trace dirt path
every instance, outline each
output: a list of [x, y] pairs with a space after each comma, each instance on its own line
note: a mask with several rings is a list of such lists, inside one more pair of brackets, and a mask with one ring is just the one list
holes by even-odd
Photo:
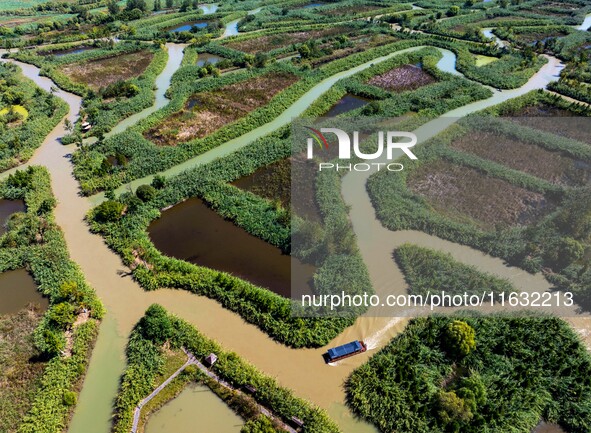
[[191, 354], [187, 352], [185, 352], [187, 355], [187, 361], [178, 369], [170, 376], [149, 395], [140, 401], [138, 405], [134, 410], [133, 425], [132, 423], [131, 433], [136, 433], [140, 419], [141, 409], [159, 393], [163, 389], [183, 371], [190, 365], [197, 365], [198, 363], [197, 359]]
[[[140, 401], [134, 411], [134, 415], [132, 427], [130, 433], [137, 433], [142, 408], [157, 395], [181, 373], [190, 365], [194, 365], [202, 371], [206, 376], [215, 381], [222, 386], [244, 396], [250, 399], [253, 397], [247, 396], [241, 391], [231, 385], [209, 369], [203, 364], [190, 352], [183, 348], [183, 350], [187, 356], [187, 361], [160, 385], [149, 395]], [[283, 422], [280, 417], [275, 416], [271, 410], [255, 402], [259, 412], [277, 423], [286, 431], [290, 433], [298, 433], [295, 429]]]
[[[208, 377], [214, 380], [218, 383], [224, 387], [233, 391], [240, 394], [245, 395], [243, 392], [237, 389], [222, 379], [217, 375], [206, 367], [202, 363], [195, 359], [193, 355], [183, 349], [187, 354], [195, 360], [194, 364]], [[271, 410], [255, 402], [256, 405], [260, 413], [266, 416], [277, 423], [279, 423], [284, 430], [290, 433], [298, 433], [296, 430], [282, 421], [281, 418], [273, 414]], [[246, 396], [248, 398], [252, 397]]]

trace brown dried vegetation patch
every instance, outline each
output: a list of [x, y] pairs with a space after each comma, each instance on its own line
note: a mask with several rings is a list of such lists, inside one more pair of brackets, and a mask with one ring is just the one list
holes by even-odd
[[555, 205], [549, 202], [543, 194], [527, 190], [500, 179], [489, 177], [471, 168], [455, 165], [445, 161], [437, 161], [422, 166], [412, 173], [407, 181], [410, 190], [426, 198], [436, 211], [458, 221], [473, 223], [484, 229], [493, 229], [498, 226], [512, 226], [532, 224], [553, 209]]
[[436, 81], [434, 77], [417, 66], [413, 65], [403, 65], [389, 71], [371, 78], [369, 84], [391, 91], [399, 91], [414, 90], [420, 87], [427, 85]]
[[204, 92], [193, 95], [182, 110], [172, 115], [159, 124], [145, 132], [144, 136], [158, 145], [169, 146], [207, 136], [220, 128], [241, 118], [257, 108], [266, 104], [278, 93], [298, 80], [297, 76], [286, 73], [273, 73], [225, 86], [215, 91]]
[[557, 184], [570, 185], [581, 185], [586, 183], [590, 180], [591, 166], [585, 162], [575, 160], [558, 152], [550, 151], [532, 143], [522, 141], [510, 136], [486, 131], [468, 133], [452, 143], [452, 147], [504, 165], [513, 169], [519, 170]]

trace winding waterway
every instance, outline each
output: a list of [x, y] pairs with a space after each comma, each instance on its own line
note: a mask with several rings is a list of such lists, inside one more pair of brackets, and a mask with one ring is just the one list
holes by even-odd
[[[426, 46], [418, 46], [402, 50], [374, 59], [352, 68], [335, 74], [318, 83], [304, 94], [287, 109], [271, 121], [241, 136], [226, 142], [217, 147], [173, 167], [160, 173], [166, 177], [173, 176], [196, 166], [209, 163], [218, 158], [226, 156], [233, 152], [246, 146], [254, 141], [291, 122], [293, 118], [300, 116], [317, 98], [332, 87], [337, 81], [351, 76], [369, 67], [374, 64], [382, 62], [398, 55], [419, 50]], [[454, 53], [445, 49], [438, 49], [443, 54], [437, 65], [442, 71], [457, 75], [462, 75], [455, 69], [456, 57]], [[119, 194], [131, 188], [135, 189], [142, 184], [150, 183], [154, 176], [150, 175], [133, 181], [118, 188], [115, 193]], [[100, 193], [89, 198], [95, 205], [104, 200], [104, 194]]]
[[[328, 345], [332, 346], [363, 338], [371, 348], [368, 352], [342, 361], [335, 366], [326, 366], [321, 356], [327, 348], [294, 350], [274, 342], [256, 327], [245, 322], [237, 315], [223, 308], [215, 301], [180, 290], [143, 291], [129, 276], [119, 257], [108, 249], [101, 238], [89, 232], [83, 218], [93, 202], [78, 195], [78, 184], [73, 177], [69, 154], [75, 147], [61, 145], [58, 139], [66, 133], [61, 122], [49, 135], [29, 163], [47, 166], [51, 173], [52, 184], [58, 203], [55, 211], [56, 221], [63, 229], [71, 256], [80, 266], [108, 310], [101, 329], [70, 429], [71, 433], [106, 433], [110, 430], [113, 399], [116, 395], [119, 378], [124, 366], [124, 348], [130, 331], [149, 305], [156, 302], [194, 325], [203, 333], [255, 365], [263, 372], [278, 379], [281, 384], [294, 390], [296, 394], [326, 408], [345, 433], [375, 432], [372, 426], [354, 419], [344, 405], [343, 382], [353, 369], [365, 362], [374, 350], [378, 349], [404, 328], [405, 318], [375, 317], [376, 311], [360, 318]], [[539, 276], [532, 276], [472, 249], [416, 232], [388, 232], [376, 219], [365, 190], [365, 179], [346, 176], [343, 183], [343, 195], [351, 207], [351, 219], [373, 282], [378, 292], [399, 292], [405, 288], [401, 274], [391, 260], [392, 249], [401, 242], [410, 241], [451, 252], [456, 258], [512, 280], [519, 287], [538, 287], [547, 283]], [[273, 121], [164, 173], [170, 175], [228, 154], [283, 125], [302, 113], [314, 100], [339, 80], [396, 55], [421, 48], [417, 47], [389, 54], [323, 80]], [[560, 67], [558, 60], [549, 57], [549, 62], [521, 89], [493, 93], [492, 97], [455, 110], [419, 129], [417, 133], [423, 141], [453, 122], [456, 118], [546, 85], [557, 77]], [[39, 76], [37, 67], [14, 62], [21, 66], [25, 75], [47, 90], [52, 84], [50, 80]], [[56, 94], [70, 104], [69, 118], [74, 121], [80, 106], [80, 97], [59, 90]], [[442, 49], [443, 57], [438, 66], [443, 70], [457, 74], [454, 54]], [[167, 81], [174, 71], [166, 68]], [[589, 327], [588, 322], [580, 322], [580, 327]], [[145, 183], [147, 178], [131, 184]], [[368, 250], [370, 244], [379, 251]], [[164, 71], [159, 78], [166, 79]]]
[[491, 39], [495, 41], [497, 46], [501, 48], [505, 46], [505, 42], [496, 36], [493, 32], [493, 28], [482, 28], [481, 31], [484, 36], [489, 39]]
[[587, 14], [584, 19], [584, 20], [581, 25], [575, 27], [577, 30], [586, 31], [591, 27], [591, 14]]
[[169, 101], [165, 94], [170, 84], [171, 77], [174, 73], [179, 68], [183, 58], [183, 50], [188, 45], [184, 44], [167, 43], [166, 47], [168, 54], [168, 59], [165, 67], [161, 74], [159, 74], [155, 81], [156, 90], [155, 93], [155, 100], [153, 105], [133, 115], [128, 117], [120, 122], [104, 136], [107, 137], [120, 133], [124, 131], [149, 115], [168, 104]]

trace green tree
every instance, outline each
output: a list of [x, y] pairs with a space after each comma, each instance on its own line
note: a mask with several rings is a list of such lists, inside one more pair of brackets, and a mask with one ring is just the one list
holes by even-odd
[[124, 205], [117, 201], [111, 200], [107, 200], [96, 207], [94, 211], [94, 215], [96, 220], [102, 222], [113, 222], [119, 220], [121, 217], [124, 209]]
[[260, 415], [255, 418], [248, 420], [242, 428], [240, 433], [276, 433], [277, 431], [274, 427], [272, 423], [265, 415]]
[[460, 397], [470, 406], [472, 412], [476, 415], [478, 407], [482, 407], [487, 401], [487, 391], [482, 379], [478, 373], [473, 373], [468, 377], [461, 378], [458, 382], [456, 394]]
[[174, 336], [175, 331], [165, 309], [159, 305], [153, 304], [148, 309], [145, 315], [141, 320], [139, 324], [142, 335], [147, 339], [152, 340], [155, 344], [160, 345], [169, 340]]
[[563, 203], [561, 210], [556, 219], [557, 226], [561, 232], [570, 236], [575, 239], [585, 241], [591, 239], [591, 188], [580, 189], [574, 190], [568, 194]]
[[447, 12], [446, 11], [447, 16], [454, 16], [458, 15], [460, 11], [460, 7], [456, 5], [452, 6], [451, 6]]
[[166, 183], [166, 179], [164, 176], [160, 175], [155, 175], [151, 183], [152, 186], [158, 190], [164, 188], [164, 187]]
[[261, 68], [265, 67], [268, 61], [268, 56], [267, 54], [262, 52], [258, 52], [255, 56], [254, 65], [257, 68]]
[[476, 347], [475, 334], [475, 330], [470, 325], [463, 321], [455, 320], [448, 324], [446, 331], [446, 342], [449, 346], [450, 351], [455, 354], [460, 356], [464, 356], [471, 352]]
[[137, 188], [136, 193], [137, 197], [143, 202], [147, 202], [150, 201], [155, 198], [157, 194], [157, 190], [152, 186], [147, 184], [143, 185], [141, 185]]
[[73, 281], [66, 281], [60, 286], [58, 294], [59, 299], [64, 302], [68, 302], [72, 304], [77, 305], [81, 303], [84, 297], [84, 292], [80, 288], [77, 282]]
[[65, 390], [63, 394], [63, 399], [62, 397], [63, 402], [65, 405], [70, 407], [75, 406], [77, 402], [77, 398], [76, 393], [68, 390]]
[[181, 4], [181, 7], [179, 8], [179, 12], [185, 12], [189, 9], [190, 5], [190, 0], [183, 0]]
[[453, 391], [440, 391], [438, 398], [439, 409], [438, 414], [441, 421], [445, 424], [450, 424], [458, 422], [461, 423], [467, 423], [473, 418], [473, 414], [465, 400], [460, 397]]
[[306, 59], [310, 58], [312, 53], [310, 48], [309, 48], [307, 44], [303, 44], [299, 46], [298, 51], [299, 54], [301, 58]]
[[110, 0], [109, 2], [108, 0], [107, 6], [109, 14], [115, 16], [119, 14], [120, 10], [119, 5], [118, 5], [116, 0]]
[[48, 317], [50, 321], [61, 329], [65, 329], [71, 325], [74, 321], [75, 316], [74, 311], [74, 307], [70, 303], [66, 302], [61, 302], [50, 309], [48, 313]]
[[[44, 328], [41, 334], [36, 335], [35, 342], [37, 348], [42, 352], [50, 356], [58, 355], [65, 347], [65, 341], [62, 335], [55, 331], [50, 329]], [[40, 338], [37, 337], [40, 335]]]
[[127, 11], [131, 11], [135, 9], [137, 9], [143, 12], [147, 12], [147, 8], [146, 1], [144, 0], [128, 0], [126, 5], [126, 9]]

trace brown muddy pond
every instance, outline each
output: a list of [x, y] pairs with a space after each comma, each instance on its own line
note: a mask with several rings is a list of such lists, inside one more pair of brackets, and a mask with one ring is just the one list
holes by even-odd
[[555, 424], [548, 424], [544, 422], [540, 422], [532, 432], [533, 433], [566, 433], [559, 425]]
[[37, 289], [37, 285], [29, 273], [24, 268], [0, 273], [0, 314], [11, 314], [16, 313], [31, 304], [39, 305], [43, 312], [47, 310], [49, 303], [48, 298], [44, 297]]
[[213, 65], [223, 60], [224, 60], [224, 58], [220, 56], [208, 53], [199, 53], [198, 56], [197, 60], [196, 65], [201, 67], [207, 65], [207, 64], [211, 64]]
[[11, 215], [18, 212], [23, 212], [26, 210], [26, 206], [22, 200], [12, 200], [0, 199], [0, 235], [6, 233], [6, 224]]
[[346, 94], [327, 111], [324, 115], [324, 117], [333, 117], [364, 106], [367, 105], [370, 101], [369, 99], [357, 96], [350, 94]]
[[[191, 198], [164, 211], [159, 219], [152, 222], [148, 228], [149, 235], [155, 246], [164, 254], [202, 266], [229, 273], [286, 297], [295, 296], [311, 292], [311, 285], [315, 267], [301, 262], [282, 253], [280, 249], [248, 233], [231, 222], [224, 219], [204, 204], [201, 199]], [[294, 275], [294, 289], [291, 293], [292, 271]]]
[[229, 408], [223, 401], [204, 385], [191, 384], [186, 388], [174, 399], [162, 407], [149, 418], [145, 429], [145, 433], [166, 433], [170, 432], [181, 433], [207, 432], [224, 433], [239, 433], [245, 422]]

